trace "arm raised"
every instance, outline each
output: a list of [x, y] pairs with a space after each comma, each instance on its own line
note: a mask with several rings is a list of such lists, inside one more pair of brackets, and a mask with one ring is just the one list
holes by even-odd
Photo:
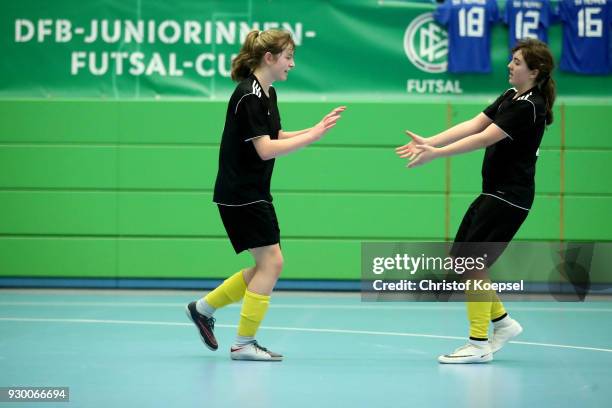
[[[286, 131], [280, 130], [278, 135], [278, 139], [286, 139], [301, 135], [308, 132], [314, 128], [308, 128], [303, 130], [293, 131]], [[334, 109], [321, 120], [323, 121], [328, 118], [333, 116], [340, 115], [346, 108], [346, 106], [339, 106]]]
[[442, 147], [464, 138], [484, 131], [493, 121], [483, 113], [481, 112], [473, 118], [467, 121], [465, 121], [446, 130], [430, 138], [428, 144], [435, 147]]
[[257, 138], [252, 141], [258, 154], [262, 160], [269, 160], [281, 156], [286, 155], [310, 144], [322, 138], [329, 130], [335, 126], [341, 115], [327, 116], [320, 122], [312, 128], [298, 135], [288, 138], [275, 140], [270, 138], [268, 134]]
[[503, 139], [508, 136], [497, 125], [491, 124], [481, 132], [469, 136], [443, 147], [438, 148], [428, 145], [416, 145], [413, 153], [409, 156], [410, 162], [407, 167], [411, 168], [422, 165], [436, 158], [452, 156], [476, 150], [481, 148], [485, 148]]

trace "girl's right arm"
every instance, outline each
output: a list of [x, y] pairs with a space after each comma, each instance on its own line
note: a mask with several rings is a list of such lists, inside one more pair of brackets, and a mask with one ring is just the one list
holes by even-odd
[[471, 135], [479, 133], [488, 127], [493, 121], [483, 113], [480, 113], [472, 119], [463, 122], [448, 129], [432, 137], [426, 138], [417, 135], [409, 131], [405, 133], [414, 140], [406, 144], [395, 149], [399, 155], [404, 155], [408, 153], [412, 153], [416, 144], [423, 144], [435, 147], [443, 147]]
[[322, 138], [324, 134], [336, 125], [337, 121], [340, 117], [340, 113], [336, 115], [327, 116], [319, 123], [304, 133], [288, 138], [275, 140], [270, 138], [268, 134], [257, 138], [252, 141], [258, 154], [262, 160], [268, 160], [291, 153], [316, 141]]
[[[280, 130], [278, 135], [278, 139], [285, 139], [297, 136], [308, 132], [309, 131], [313, 129], [311, 128], [307, 128], [309, 129], [305, 129], [296, 131], [286, 131]], [[322, 120], [325, 120], [326, 118], [340, 114], [346, 109], [346, 106], [339, 106], [331, 111], [330, 113], [325, 116]]]
[[463, 122], [448, 129], [428, 139], [427, 138], [427, 144], [435, 147], [442, 147], [448, 145], [471, 135], [481, 132], [489, 126], [493, 121], [482, 112], [478, 114], [478, 115], [471, 119]]

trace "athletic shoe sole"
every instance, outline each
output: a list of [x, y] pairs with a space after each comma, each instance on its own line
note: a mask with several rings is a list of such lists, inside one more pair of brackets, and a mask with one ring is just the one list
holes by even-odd
[[458, 357], [442, 356], [438, 356], [438, 361], [443, 364], [472, 364], [485, 363], [489, 362], [493, 360], [493, 353], [488, 353], [488, 354], [481, 356]]
[[281, 357], [259, 358], [255, 358], [251, 356], [241, 355], [240, 354], [236, 355], [232, 354], [230, 356], [232, 360], [239, 361], [265, 361], [276, 362], [281, 361], [284, 359]]

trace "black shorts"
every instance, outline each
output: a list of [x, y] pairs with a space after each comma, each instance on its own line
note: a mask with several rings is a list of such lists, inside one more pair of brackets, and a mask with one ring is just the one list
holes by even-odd
[[528, 211], [517, 207], [493, 196], [481, 194], [469, 207], [460, 225], [451, 250], [451, 255], [458, 257], [480, 256], [484, 253], [488, 254], [486, 264], [490, 267], [499, 257], [517, 232], [528, 215]]
[[221, 218], [228, 236], [236, 253], [239, 253], [245, 250], [280, 243], [280, 231], [274, 207], [270, 202], [261, 201], [252, 204], [237, 206], [218, 205]]

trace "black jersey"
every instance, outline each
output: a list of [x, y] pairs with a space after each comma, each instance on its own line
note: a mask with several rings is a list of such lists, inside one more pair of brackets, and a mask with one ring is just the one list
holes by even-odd
[[265, 94], [256, 76], [252, 75], [238, 84], [229, 101], [224, 129], [221, 142], [219, 158], [219, 164], [213, 199], [217, 204], [232, 205], [244, 205], [262, 201], [271, 202], [270, 185], [274, 164], [274, 159], [264, 161], [259, 156], [252, 141], [257, 138], [266, 135], [273, 139], [277, 139], [281, 125], [277, 102], [276, 93], [273, 87], [269, 87], [269, 97]]
[[493, 196], [525, 210], [529, 210], [534, 200], [535, 186], [535, 168], [540, 144], [542, 139], [546, 124], [545, 118], [546, 112], [545, 100], [536, 86], [516, 98], [517, 90], [513, 88], [506, 91], [492, 104], [483, 111], [494, 123], [506, 133], [507, 137], [488, 147], [485, 153], [482, 169], [482, 189], [484, 194]]

